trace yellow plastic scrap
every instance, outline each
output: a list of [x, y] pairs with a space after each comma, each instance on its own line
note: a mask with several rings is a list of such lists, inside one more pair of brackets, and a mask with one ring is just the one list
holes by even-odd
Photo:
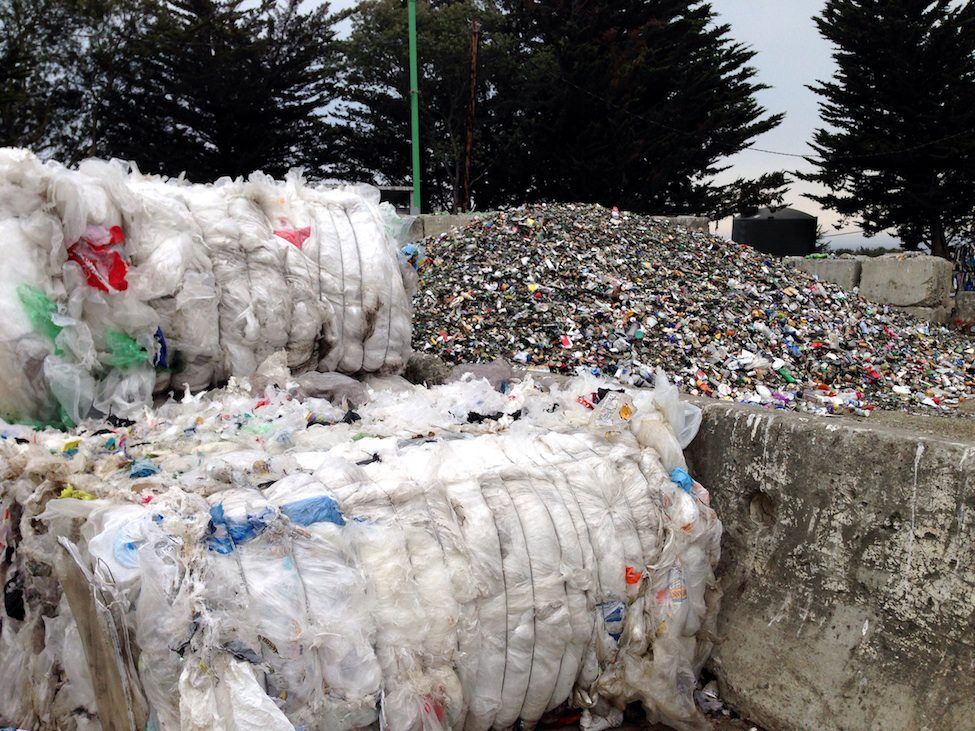
[[86, 491], [75, 488], [69, 484], [61, 491], [59, 498], [67, 498], [87, 501], [94, 500], [94, 496]]
[[82, 443], [82, 438], [76, 437], [66, 441], [62, 446], [61, 451], [65, 453], [72, 452], [76, 452]]

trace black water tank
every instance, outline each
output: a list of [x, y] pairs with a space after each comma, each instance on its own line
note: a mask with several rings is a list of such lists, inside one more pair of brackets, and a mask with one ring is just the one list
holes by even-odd
[[817, 236], [817, 217], [791, 208], [768, 209], [763, 207], [755, 215], [736, 217], [733, 222], [732, 241], [749, 245], [763, 252], [777, 257], [792, 256], [805, 256], [815, 252]]

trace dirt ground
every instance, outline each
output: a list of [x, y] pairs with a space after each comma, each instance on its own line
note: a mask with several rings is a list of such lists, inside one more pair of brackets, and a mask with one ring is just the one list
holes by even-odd
[[[739, 719], [723, 718], [720, 717], [716, 718], [710, 718], [714, 731], [767, 731], [761, 727], [751, 723]], [[661, 725], [654, 725], [656, 726], [647, 727], [642, 731], [672, 731], [668, 727]]]

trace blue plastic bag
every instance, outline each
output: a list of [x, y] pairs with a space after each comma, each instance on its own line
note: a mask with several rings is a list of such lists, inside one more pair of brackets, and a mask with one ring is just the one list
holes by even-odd
[[330, 522], [343, 527], [346, 523], [335, 500], [327, 496], [316, 496], [286, 504], [281, 507], [281, 511], [286, 515], [296, 524], [302, 526], [307, 526], [322, 522]]

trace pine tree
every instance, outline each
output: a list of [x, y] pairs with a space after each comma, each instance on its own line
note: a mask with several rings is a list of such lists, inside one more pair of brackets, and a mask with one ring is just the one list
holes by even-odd
[[[723, 213], [743, 205], [772, 202], [785, 181], [781, 173], [719, 187], [712, 178], [724, 169], [719, 160], [742, 149], [758, 135], [776, 126], [782, 117], [768, 114], [755, 101], [754, 70], [748, 66], [754, 52], [729, 40], [727, 27], [716, 23], [709, 2], [665, 0], [513, 0], [497, 4], [478, 2], [418, 3], [424, 169], [436, 202], [446, 206], [458, 175], [469, 72], [467, 43], [470, 20], [477, 17], [483, 25], [476, 138], [475, 199], [481, 207], [534, 200], [595, 201], [641, 211]], [[401, 182], [408, 163], [405, 11], [397, 0], [368, 0], [357, 13], [350, 47], [352, 121], [364, 170]]]
[[67, 162], [76, 162], [96, 152], [91, 139], [100, 125], [98, 101], [111, 82], [121, 49], [144, 28], [143, 16], [146, 0], [0, 0], [0, 145], [29, 147], [43, 157], [51, 157]]
[[[497, 58], [495, 47], [504, 34], [501, 17], [491, 3], [457, 2], [428, 3], [420, 1], [417, 8], [420, 75], [421, 158], [425, 208], [453, 209], [459, 202], [470, 86], [470, 35], [472, 22], [480, 23], [484, 40], [480, 52], [476, 113], [478, 141], [474, 168], [479, 171], [490, 154], [479, 134], [491, 127], [488, 95]], [[360, 3], [352, 16], [353, 30], [346, 46], [348, 73], [343, 89], [344, 104], [340, 116], [345, 124], [347, 176], [382, 184], [411, 185], [411, 166], [407, 12], [401, 0], [366, 0]]]
[[573, 198], [618, 204], [638, 211], [724, 214], [749, 204], [770, 203], [785, 180], [781, 173], [725, 186], [714, 185], [713, 176], [725, 170], [720, 161], [747, 146], [754, 138], [778, 125], [782, 115], [768, 115], [754, 97], [764, 86], [754, 82], [753, 51], [729, 39], [729, 26], [717, 23], [710, 3], [684, 0], [616, 0], [596, 3], [583, 0], [522, 0], [512, 9], [524, 36], [554, 53], [557, 67], [550, 83], [560, 96], [548, 102], [545, 124], [546, 163], [538, 167], [537, 186], [540, 196], [564, 200]]
[[143, 170], [174, 175], [184, 172], [190, 180], [210, 180], [223, 175], [238, 176], [257, 169], [279, 175], [292, 166], [304, 166], [313, 175], [325, 175], [336, 154], [333, 127], [327, 116], [340, 66], [328, 2], [307, 13], [300, 10], [300, 0], [290, 0], [282, 5], [266, 0], [254, 6], [244, 0], [166, 0], [151, 8], [146, 30], [127, 44], [123, 53], [107, 59], [102, 70], [108, 81], [99, 102], [93, 137], [99, 153], [134, 160]]
[[48, 39], [51, 28], [43, 22], [47, 15], [47, 3], [28, 0], [4, 0], [0, 5], [0, 146], [24, 146], [43, 145], [43, 125], [45, 118], [51, 111], [50, 89], [38, 85], [45, 77], [43, 59], [34, 52], [34, 37], [39, 31]]
[[836, 79], [819, 82], [813, 89], [821, 98], [821, 115], [825, 126], [816, 132], [813, 147], [819, 157], [810, 159], [819, 170], [803, 177], [827, 186], [833, 192], [813, 198], [846, 217], [857, 221], [869, 235], [894, 228], [909, 249], [925, 244], [934, 255], [949, 257], [952, 243], [975, 234], [975, 3], [943, 0], [830, 0], [816, 22], [822, 35], [835, 46]]
[[79, 96], [73, 93], [67, 82], [69, 59], [73, 57], [72, 47], [78, 43], [81, 20], [74, 7], [60, 0], [1, 0], [0, 5], [0, 146], [19, 146], [32, 148], [37, 154], [48, 155], [62, 153], [64, 146], [64, 131], [70, 127], [79, 110]]

